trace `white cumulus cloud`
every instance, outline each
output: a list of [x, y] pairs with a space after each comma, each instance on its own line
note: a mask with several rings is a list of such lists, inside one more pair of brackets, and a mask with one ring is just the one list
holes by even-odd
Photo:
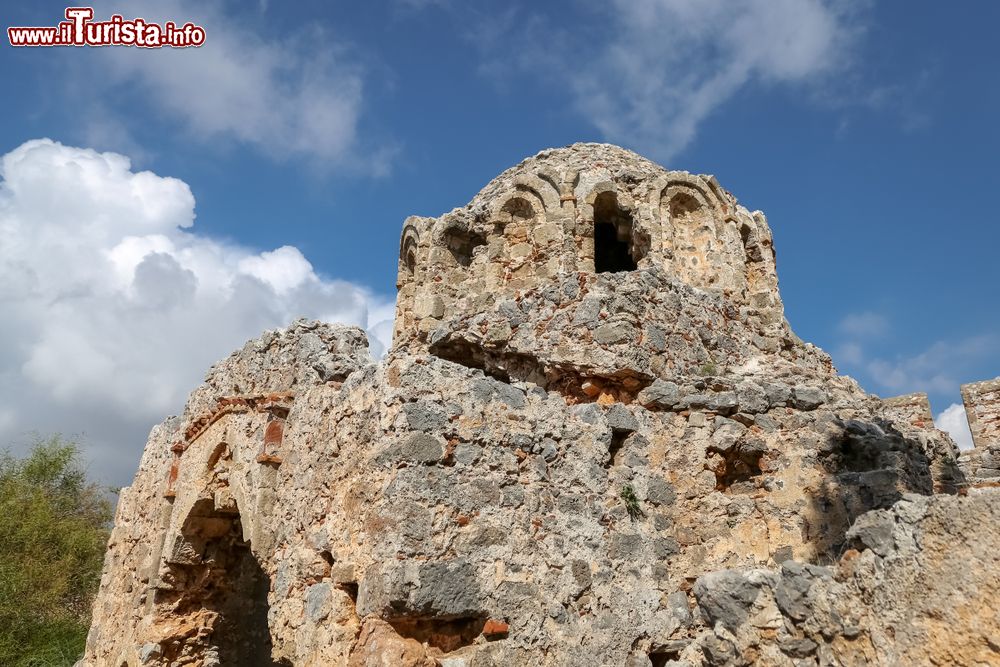
[[948, 433], [956, 443], [960, 449], [966, 450], [974, 447], [965, 409], [961, 404], [953, 403], [934, 418], [934, 423], [938, 428]]
[[[193, 229], [196, 202], [188, 185], [176, 179], [133, 170], [126, 156], [67, 146], [45, 139], [27, 142], [0, 158], [0, 299], [4, 320], [0, 343], [0, 445], [22, 442], [28, 432], [82, 435], [102, 479], [125, 482], [135, 464], [150, 425], [181, 408], [184, 399], [210, 365], [265, 329], [283, 326], [300, 315], [370, 327], [385, 342], [393, 303], [357, 285], [320, 276], [299, 250], [288, 245], [265, 253], [202, 236]], [[383, 348], [377, 338], [372, 341], [376, 354]]]
[[[185, 0], [141, 0], [124, 6], [101, 1], [95, 4], [95, 20], [105, 20], [115, 12], [157, 23], [191, 21], [206, 28], [206, 41], [201, 47], [180, 49], [109, 48], [87, 55], [100, 60], [101, 77], [87, 76], [85, 92], [97, 92], [97, 100], [108, 92], [134, 91], [148, 106], [148, 113], [177, 121], [199, 139], [223, 139], [247, 145], [275, 158], [312, 158], [318, 164], [347, 166], [378, 172], [386, 170], [387, 150], [359, 150], [359, 126], [364, 108], [364, 73], [342, 38], [330, 34], [315, 24], [284, 41], [263, 37], [238, 13], [226, 12], [220, 3]], [[107, 104], [96, 102], [96, 110], [86, 119], [89, 137], [116, 148], [131, 148], [134, 143], [122, 129], [136, 118], [119, 118]], [[89, 73], [96, 65], [87, 59]]]
[[889, 323], [887, 318], [882, 314], [867, 311], [866, 312], [852, 313], [845, 316], [841, 321], [838, 326], [841, 332], [847, 335], [859, 338], [874, 337], [884, 335], [889, 329]]

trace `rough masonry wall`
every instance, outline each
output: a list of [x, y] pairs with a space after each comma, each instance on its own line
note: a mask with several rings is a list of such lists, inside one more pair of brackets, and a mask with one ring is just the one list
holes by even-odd
[[690, 664], [787, 665], [992, 665], [1000, 662], [999, 619], [995, 601], [1000, 592], [1000, 505], [995, 494], [972, 498], [907, 496], [890, 509], [874, 511], [861, 517], [847, 533], [853, 545], [834, 566], [818, 566], [786, 561], [778, 571], [721, 571], [701, 578], [693, 588], [701, 611], [712, 628], [683, 652]]
[[922, 392], [908, 394], [884, 399], [882, 400], [900, 419], [919, 427], [925, 427], [933, 424], [933, 417], [928, 395]]
[[[882, 402], [814, 376], [812, 386], [706, 376], [685, 385], [656, 380], [631, 403], [576, 403], [528, 382], [499, 380], [472, 368], [429, 355], [392, 355], [380, 365], [361, 364], [343, 380], [298, 382], [271, 459], [260, 459], [273, 418], [267, 408], [227, 411], [214, 421], [189, 413], [188, 422], [203, 425], [181, 454], [173, 497], [165, 500], [167, 457], [140, 471], [119, 513], [90, 644], [90, 665], [235, 665], [235, 648], [225, 644], [227, 618], [266, 618], [264, 625], [243, 627], [236, 644], [266, 651], [267, 665], [380, 664], [527, 665], [622, 664], [638, 651], [644, 655], [685, 647], [701, 632], [691, 585], [703, 574], [722, 568], [774, 567], [787, 559], [826, 560], [844, 550], [851, 522], [870, 509], [890, 506], [906, 493], [928, 494], [951, 481], [934, 466], [951, 447], [942, 434], [892, 420]], [[346, 349], [358, 332], [303, 324], [252, 344], [215, 370], [216, 381], [197, 391], [194, 400], [207, 403], [206, 387], [257, 386], [240, 374], [269, 365], [254, 358], [314, 349], [300, 338]], [[231, 571], [246, 572], [249, 553], [268, 583], [262, 596], [233, 581]], [[170, 438], [154, 437], [149, 447], [169, 453]]]

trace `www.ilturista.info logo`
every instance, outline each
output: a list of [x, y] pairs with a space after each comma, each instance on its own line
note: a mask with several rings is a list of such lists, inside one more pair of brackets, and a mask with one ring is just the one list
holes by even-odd
[[66, 21], [61, 21], [56, 27], [9, 27], [7, 31], [10, 44], [15, 47], [90, 46], [134, 46], [146, 48], [170, 47], [174, 48], [197, 47], [205, 43], [206, 31], [201, 26], [188, 22], [181, 26], [170, 20], [162, 25], [139, 18], [128, 20], [115, 13], [108, 21], [92, 21], [94, 12], [92, 7], [70, 7], [65, 10]]

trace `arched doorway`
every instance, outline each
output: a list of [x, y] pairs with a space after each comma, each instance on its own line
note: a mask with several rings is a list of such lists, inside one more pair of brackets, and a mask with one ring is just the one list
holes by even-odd
[[185, 658], [199, 658], [202, 665], [238, 665], [252, 667], [279, 667], [290, 663], [273, 660], [268, 620], [270, 580], [253, 554], [248, 541], [244, 539], [238, 511], [219, 511], [211, 498], [198, 500], [190, 511], [173, 543], [155, 595], [156, 623], [167, 636], [159, 642], [163, 664], [177, 663], [186, 664]]

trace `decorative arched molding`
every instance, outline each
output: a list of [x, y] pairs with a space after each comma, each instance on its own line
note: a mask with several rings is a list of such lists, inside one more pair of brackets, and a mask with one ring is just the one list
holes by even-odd
[[[594, 205], [600, 195], [607, 193], [611, 193], [618, 197], [618, 190], [616, 185], [611, 181], [600, 181], [593, 186], [578, 202], [578, 232], [584, 236], [593, 237]], [[633, 207], [629, 206], [625, 203], [619, 200], [619, 206], [634, 214]]]
[[772, 261], [774, 260], [773, 241], [773, 237], [771, 229], [767, 222], [764, 213], [758, 210], [753, 212], [751, 216], [757, 227], [758, 238], [760, 242], [772, 248]]
[[530, 220], [541, 214], [544, 209], [544, 203], [534, 191], [529, 189], [518, 189], [504, 197], [498, 199], [489, 211], [489, 219], [491, 224], [505, 226], [515, 217]]
[[539, 178], [549, 185], [558, 200], [557, 207], [550, 212], [561, 210], [564, 180], [563, 176], [552, 169], [547, 167], [540, 167], [537, 172]]
[[218, 443], [209, 456], [206, 463], [205, 468], [206, 472], [211, 472], [216, 469], [220, 462], [230, 456], [229, 446], [227, 442], [223, 440]]
[[648, 226], [655, 231], [651, 239], [654, 248], [658, 248], [666, 260], [672, 260], [674, 253], [674, 225], [668, 210], [670, 198], [677, 192], [685, 192], [708, 209], [716, 209], [714, 197], [710, 190], [700, 178], [687, 172], [674, 171], [660, 176], [651, 183], [648, 196], [648, 206], [649, 214], [653, 219]]
[[679, 197], [683, 197], [690, 200], [695, 203], [696, 208], [701, 209], [710, 214], [715, 221], [720, 218], [718, 209], [713, 204], [712, 199], [705, 197], [704, 191], [689, 184], [673, 182], [675, 183], [669, 183], [663, 191], [661, 202], [661, 207], [665, 207], [669, 214], [671, 205]]
[[521, 174], [514, 178], [515, 189], [530, 191], [542, 204], [541, 210], [553, 215], [560, 211], [560, 193], [553, 174], [547, 171], [544, 178], [529, 174]]
[[703, 220], [710, 223], [714, 234], [718, 234], [715, 211], [702, 189], [684, 182], [668, 181], [664, 186], [654, 209], [661, 220], [661, 249], [664, 254], [673, 258], [679, 244], [679, 236], [684, 236], [686, 232], [680, 226], [681, 212], [695, 216], [699, 221]]
[[733, 216], [726, 215], [717, 193], [701, 177], [682, 172], [672, 172], [654, 181], [649, 194], [649, 204], [659, 217], [662, 232], [660, 250], [665, 257], [670, 257], [670, 268], [677, 277], [696, 287], [732, 289], [730, 257], [739, 247], [739, 236], [735, 226], [725, 221]]
[[731, 196], [720, 185], [714, 175], [701, 176], [701, 180], [707, 184], [715, 198], [717, 207], [725, 214], [731, 214]]
[[759, 232], [758, 228], [752, 220], [734, 221], [736, 222], [745, 256], [746, 263], [759, 263], [764, 260], [763, 249], [759, 236]]
[[731, 288], [733, 292], [733, 298], [737, 298], [741, 301], [748, 302], [753, 294], [759, 290], [759, 285], [765, 280], [766, 270], [762, 263], [762, 247], [759, 242], [758, 228], [753, 219], [748, 216], [744, 214], [739, 216], [727, 216], [724, 223], [724, 227], [727, 233], [736, 237], [735, 248], [732, 254], [731, 261], [733, 284]]
[[672, 171], [655, 179], [650, 186], [649, 193], [649, 204], [655, 209], [661, 208], [665, 199], [669, 199], [670, 192], [667, 190], [685, 188], [694, 192], [697, 199], [703, 204], [716, 211], [725, 212], [724, 201], [715, 190], [700, 177], [686, 172]]
[[419, 247], [420, 237], [418, 229], [414, 223], [406, 222], [401, 236], [397, 277], [397, 288], [402, 286], [416, 277], [419, 265], [421, 265]]

